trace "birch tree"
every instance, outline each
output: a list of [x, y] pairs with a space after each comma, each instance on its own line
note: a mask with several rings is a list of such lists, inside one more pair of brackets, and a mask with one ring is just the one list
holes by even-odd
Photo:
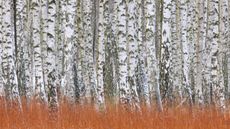
[[190, 105], [192, 105], [192, 96], [191, 85], [189, 83], [189, 70], [190, 68], [189, 63], [190, 59], [189, 54], [189, 46], [187, 38], [187, 13], [188, 5], [186, 0], [181, 0], [180, 3], [181, 1], [180, 5], [181, 9], [181, 39], [182, 53], [183, 65], [182, 63], [183, 67], [183, 85], [187, 95], [188, 95], [188, 97]]
[[19, 106], [21, 106], [21, 102], [18, 89], [18, 84], [16, 71], [15, 60], [15, 44], [14, 35], [15, 37], [14, 29], [15, 29], [13, 24], [11, 23], [14, 23], [13, 16], [13, 10], [11, 10], [13, 6], [14, 2], [10, 0], [8, 1], [3, 1], [3, 7], [2, 12], [4, 12], [2, 15], [3, 25], [2, 23], [3, 29], [3, 38], [2, 43], [3, 51], [2, 55], [3, 79], [5, 87], [5, 89], [6, 97], [8, 101], [16, 103]]
[[[3, 33], [1, 28], [0, 33], [0, 96], [4, 96], [4, 85], [3, 80], [4, 82], [3, 78], [2, 65], [2, 57], [3, 51], [2, 47], [4, 46], [2, 46], [3, 40]], [[0, 27], [3, 28], [3, 24], [2, 26], [3, 21], [2, 17], [3, 13], [3, 2], [4, 1], [0, 0]]]
[[151, 90], [149, 91], [152, 92], [153, 90], [154, 85], [155, 87], [156, 95], [158, 108], [161, 112], [163, 109], [161, 99], [159, 85], [160, 87], [159, 78], [160, 74], [159, 67], [159, 62], [156, 57], [156, 52], [155, 39], [155, 35], [154, 37], [156, 30], [155, 25], [155, 20], [156, 18], [155, 13], [156, 9], [155, 2], [156, 1], [148, 0], [146, 1], [145, 2], [145, 18], [146, 22], [145, 29], [145, 33], [147, 53], [148, 75], [148, 82]]
[[117, 18], [118, 22], [117, 26], [118, 32], [117, 31], [118, 41], [118, 53], [119, 71], [119, 92], [120, 100], [121, 104], [129, 104], [130, 102], [130, 88], [127, 83], [128, 76], [127, 65], [127, 48], [126, 43], [127, 45], [126, 38], [126, 23], [127, 19], [126, 14], [126, 6], [127, 6], [125, 1], [124, 0], [120, 0], [118, 1], [117, 1], [119, 6], [118, 7], [118, 13]]
[[48, 3], [48, 12], [47, 19], [48, 17], [47, 24], [49, 25], [47, 28], [47, 49], [46, 66], [47, 64], [47, 86], [49, 91], [48, 92], [48, 98], [49, 106], [52, 112], [56, 112], [57, 110], [58, 105], [57, 94], [57, 89], [56, 85], [57, 77], [56, 72], [55, 59], [56, 55], [55, 54], [56, 50], [55, 41], [55, 19], [56, 9], [56, 5], [55, 1], [51, 0], [49, 0]]
[[163, 14], [162, 31], [162, 36], [161, 53], [161, 86], [166, 88], [166, 95], [169, 100], [172, 101], [172, 90], [171, 79], [169, 74], [170, 74], [170, 65], [171, 50], [170, 52], [171, 44], [171, 25], [170, 27], [171, 21], [171, 7], [172, 1], [170, 0], [164, 0], [163, 5]]
[[85, 73], [84, 72], [83, 59], [84, 55], [84, 50], [83, 33], [83, 2], [81, 1], [77, 1], [77, 13], [76, 17], [77, 21], [77, 40], [76, 38], [77, 42], [77, 55], [78, 53], [77, 60], [77, 75], [78, 81], [77, 79], [78, 85], [79, 95], [79, 99], [83, 98], [84, 94], [84, 90], [85, 86], [84, 78], [83, 78]]
[[132, 102], [136, 108], [140, 108], [139, 101], [140, 101], [139, 98], [137, 91], [136, 76], [136, 72], [135, 74], [137, 67], [137, 52], [138, 48], [137, 39], [137, 31], [138, 33], [137, 26], [137, 11], [136, 13], [137, 8], [137, 4], [136, 0], [128, 0], [128, 4], [127, 8], [128, 12], [127, 11], [128, 15], [127, 34], [128, 52], [128, 57], [127, 61], [128, 67], [128, 85], [131, 89], [131, 98], [133, 102]]
[[27, 10], [26, 3], [27, 5], [26, 1], [22, 0], [18, 0], [20, 1], [15, 1], [15, 6], [16, 12], [15, 20], [17, 20], [13, 23], [15, 23], [16, 31], [16, 42], [17, 46], [16, 61], [16, 66], [18, 79], [18, 83], [19, 91], [20, 95], [25, 95], [24, 88], [24, 83], [25, 78], [21, 77], [24, 73], [24, 70], [22, 70], [24, 66], [24, 59], [22, 58], [23, 54], [23, 47], [21, 46], [25, 46], [26, 38], [25, 30], [26, 20], [27, 20], [26, 17]]
[[33, 47], [34, 65], [34, 69], [32, 71], [34, 75], [35, 83], [35, 87], [33, 87], [35, 90], [35, 99], [42, 101], [45, 103], [47, 102], [47, 99], [45, 91], [43, 75], [42, 60], [41, 47], [41, 26], [40, 22], [41, 12], [41, 3], [35, 0], [36, 1], [32, 1], [33, 20], [32, 25], [33, 33], [33, 37], [32, 41]]
[[223, 79], [220, 74], [221, 74], [220, 67], [218, 62], [219, 48], [219, 42], [220, 44], [219, 37], [219, 17], [218, 12], [219, 14], [219, 7], [218, 9], [219, 3], [219, 1], [217, 0], [211, 0], [210, 3], [210, 11], [209, 9], [210, 21], [209, 36], [211, 43], [211, 52], [210, 50], [211, 58], [211, 83], [213, 95], [212, 93], [212, 99], [215, 105], [223, 109], [225, 108], [224, 97], [224, 88], [223, 81], [220, 79]]
[[98, 25], [98, 47], [97, 51], [98, 55], [97, 64], [97, 105], [98, 107], [96, 108], [104, 108], [105, 104], [104, 91], [104, 73], [103, 69], [105, 62], [105, 45], [107, 37], [104, 36], [108, 36], [104, 33], [106, 33], [106, 26], [108, 22], [105, 18], [105, 14], [107, 10], [105, 10], [106, 4], [108, 4], [108, 1], [106, 0], [100, 0], [99, 3], [99, 9], [98, 14], [99, 12]]
[[144, 101], [144, 102], [149, 109], [150, 107], [150, 95], [148, 82], [147, 75], [146, 63], [145, 58], [146, 60], [146, 49], [143, 38], [143, 24], [142, 19], [144, 18], [143, 13], [143, 7], [144, 3], [142, 3], [142, 0], [137, 0], [138, 7], [137, 8], [137, 16], [138, 16], [137, 20], [138, 28], [137, 32], [138, 52], [138, 76], [137, 74], [138, 80], [138, 84], [137, 84], [140, 88], [140, 98], [143, 97]]
[[83, 64], [84, 68], [83, 77], [85, 84], [85, 97], [88, 103], [91, 103], [92, 94], [91, 94], [96, 85], [96, 77], [94, 72], [95, 72], [94, 62], [93, 47], [93, 34], [92, 29], [93, 31], [92, 24], [92, 20], [91, 22], [92, 14], [92, 4], [93, 4], [91, 0], [84, 0], [83, 2], [83, 6], [86, 8], [83, 8], [83, 26], [84, 30], [83, 35], [85, 44], [84, 47], [84, 53]]
[[66, 88], [67, 96], [72, 104], [76, 99], [75, 92], [76, 88], [74, 82], [74, 55], [75, 57], [74, 50], [75, 47], [74, 47], [76, 40], [74, 39], [75, 37], [75, 30], [74, 26], [75, 20], [75, 14], [76, 2], [73, 0], [68, 0], [70, 1], [66, 1], [66, 10], [65, 14], [66, 18], [66, 21], [64, 33], [64, 54], [64, 87]]

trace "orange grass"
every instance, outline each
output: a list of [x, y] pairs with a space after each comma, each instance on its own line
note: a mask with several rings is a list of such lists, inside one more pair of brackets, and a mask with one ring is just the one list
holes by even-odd
[[72, 106], [64, 103], [60, 105], [58, 114], [58, 118], [55, 124], [49, 120], [49, 116], [48, 109], [33, 103], [29, 107], [23, 106], [23, 112], [16, 111], [8, 108], [6, 109], [3, 102], [0, 102], [0, 129], [230, 129], [230, 112], [222, 113], [217, 111], [212, 108], [208, 108], [201, 110], [195, 107], [192, 112], [187, 108], [181, 108], [177, 109], [169, 108], [162, 113], [158, 112], [154, 109], [150, 111], [143, 107], [141, 112], [133, 112], [125, 110], [121, 107], [109, 106], [105, 112], [98, 112], [94, 110], [93, 106], [76, 106], [78, 105]]

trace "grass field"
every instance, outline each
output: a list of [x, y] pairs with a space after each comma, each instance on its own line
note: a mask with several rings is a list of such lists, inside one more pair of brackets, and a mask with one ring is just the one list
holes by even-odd
[[5, 108], [4, 103], [1, 103], [0, 110], [0, 129], [230, 129], [230, 112], [221, 113], [217, 111], [212, 108], [200, 109], [194, 107], [192, 111], [187, 108], [183, 107], [175, 109], [173, 108], [164, 109], [164, 112], [159, 112], [154, 109], [150, 111], [142, 107], [141, 112], [133, 112], [125, 110], [122, 107], [108, 106], [106, 111], [102, 112], [98, 112], [94, 110], [93, 106], [72, 106], [65, 104], [60, 104], [57, 120], [55, 123], [49, 120], [49, 114], [47, 108], [40, 106], [36, 104], [31, 104], [28, 108], [23, 107], [23, 111], [19, 112], [13, 109]]

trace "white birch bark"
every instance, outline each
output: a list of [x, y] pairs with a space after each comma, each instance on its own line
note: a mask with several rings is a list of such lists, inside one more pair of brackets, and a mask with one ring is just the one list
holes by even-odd
[[24, 59], [22, 58], [23, 52], [23, 47], [25, 47], [26, 37], [25, 29], [26, 21], [27, 20], [26, 17], [27, 10], [26, 5], [26, 1], [24, 0], [17, 0], [19, 1], [15, 1], [16, 11], [15, 9], [16, 13], [15, 17], [16, 19], [15, 23], [16, 31], [16, 42], [17, 46], [16, 61], [16, 65], [18, 80], [19, 91], [20, 95], [25, 95], [24, 85], [23, 83], [25, 78], [22, 77], [25, 71], [24, 71], [22, 66], [23, 66]]
[[155, 25], [156, 17], [155, 12], [156, 10], [155, 1], [151, 0], [147, 0], [146, 2], [145, 0], [145, 18], [146, 22], [145, 29], [146, 43], [147, 53], [148, 75], [148, 81], [150, 89], [150, 95], [152, 96], [153, 89], [154, 85], [155, 87], [157, 102], [158, 110], [162, 112], [163, 108], [161, 100], [160, 92], [159, 85], [160, 87], [159, 80], [160, 73], [159, 68], [159, 62], [156, 57], [156, 53], [155, 38], [155, 34], [156, 30]]
[[139, 101], [140, 102], [138, 93], [137, 92], [136, 75], [137, 61], [137, 52], [138, 48], [137, 37], [137, 31], [138, 33], [137, 26], [137, 4], [136, 0], [128, 0], [127, 4], [128, 16], [127, 33], [128, 51], [127, 49], [128, 54], [128, 58], [127, 62], [128, 66], [128, 85], [131, 89], [131, 96], [132, 106], [133, 104], [134, 108], [139, 109], [140, 107]]
[[91, 0], [84, 0], [83, 3], [84, 8], [83, 9], [83, 23], [84, 33], [83, 35], [85, 44], [84, 47], [84, 59], [83, 64], [84, 68], [83, 77], [85, 84], [85, 98], [87, 102], [87, 103], [91, 103], [91, 100], [93, 96], [91, 94], [97, 83], [96, 82], [94, 63], [93, 52], [93, 34], [92, 30], [93, 30], [91, 18], [92, 18], [92, 10], [93, 4]]
[[148, 81], [147, 76], [147, 70], [145, 66], [146, 66], [146, 60], [145, 62], [146, 56], [146, 51], [145, 44], [143, 42], [143, 24], [142, 19], [144, 18], [143, 13], [143, 5], [142, 0], [137, 0], [138, 7], [137, 10], [137, 21], [138, 27], [137, 29], [138, 33], [137, 37], [138, 47], [138, 84], [141, 90], [140, 96], [143, 97], [144, 101], [145, 105], [146, 103], [147, 108], [150, 108], [150, 97]]
[[[171, 48], [171, 59], [170, 72], [169, 76], [171, 80], [172, 90], [171, 89], [172, 93], [171, 94], [174, 99], [182, 99], [181, 87], [182, 81], [181, 77], [182, 73], [182, 68], [181, 63], [182, 65], [180, 42], [180, 26], [179, 28], [180, 21], [179, 8], [179, 4], [178, 0], [172, 0], [171, 17]], [[173, 102], [175, 102], [174, 100]]]
[[188, 21], [187, 17], [188, 5], [186, 0], [181, 0], [180, 3], [181, 1], [180, 5], [181, 9], [181, 39], [182, 51], [183, 67], [183, 85], [187, 95], [188, 95], [188, 97], [190, 105], [192, 105], [192, 96], [191, 85], [189, 83], [189, 73], [190, 67], [189, 63], [190, 59], [189, 54], [189, 46], [187, 38], [187, 21]]
[[202, 46], [205, 36], [204, 34], [205, 30], [204, 31], [202, 27], [204, 27], [204, 21], [207, 19], [204, 19], [206, 14], [204, 12], [205, 8], [206, 9], [204, 5], [204, 1], [201, 1], [197, 0], [196, 2], [197, 6], [196, 9], [198, 13], [197, 14], [197, 19], [198, 17], [197, 24], [197, 34], [196, 51], [196, 62], [197, 62], [195, 70], [196, 71], [196, 75], [195, 80], [196, 78], [195, 91], [195, 102], [200, 105], [204, 104], [203, 88], [202, 81], [203, 76], [202, 73], [203, 66], [202, 64], [202, 60], [203, 50]]
[[210, 37], [209, 37], [211, 40], [211, 53], [210, 51], [211, 57], [211, 80], [212, 92], [213, 92], [212, 96], [212, 100], [214, 103], [216, 107], [223, 109], [225, 108], [225, 106], [224, 99], [225, 101], [224, 94], [224, 87], [221, 75], [220, 67], [218, 63], [219, 47], [219, 42], [220, 44], [219, 37], [219, 17], [218, 12], [219, 14], [219, 7], [218, 9], [219, 3], [219, 1], [217, 0], [211, 0], [210, 3], [210, 8], [209, 12], [210, 18], [210, 27], [208, 33]]
[[128, 76], [127, 65], [127, 48], [126, 35], [126, 31], [127, 23], [126, 25], [127, 20], [126, 11], [126, 6], [127, 6], [125, 1], [123, 0], [119, 0], [118, 3], [118, 17], [117, 15], [118, 22], [117, 26], [118, 32], [117, 31], [118, 41], [118, 53], [119, 71], [119, 87], [120, 103], [123, 104], [130, 104], [130, 88], [127, 83]]
[[172, 101], [172, 90], [173, 88], [171, 84], [171, 79], [169, 74], [171, 74], [170, 70], [171, 60], [171, 50], [170, 50], [172, 42], [171, 35], [171, 9], [172, 1], [170, 0], [164, 0], [163, 5], [163, 17], [162, 28], [162, 32], [161, 37], [162, 35], [161, 52], [161, 86], [167, 88], [165, 89], [166, 95], [166, 96], [169, 100], [171, 104]]
[[[27, 1], [26, 4], [26, 12], [27, 16], [26, 17], [26, 21], [24, 29], [25, 33], [24, 38], [25, 38], [21, 45], [21, 49], [22, 59], [21, 69], [22, 73], [20, 75], [19, 80], [23, 81], [21, 83], [21, 84], [23, 87], [24, 93], [21, 94], [26, 96], [27, 104], [29, 104], [31, 99], [32, 99], [33, 93], [33, 91], [31, 85], [31, 71], [32, 73], [31, 64], [32, 64], [31, 61], [32, 61], [31, 58], [33, 54], [31, 53], [33, 53], [31, 49], [32, 48], [33, 48], [31, 43], [32, 37], [31, 26], [32, 28], [32, 20], [31, 5], [31, 1]], [[22, 38], [21, 36], [20, 38]]]
[[14, 23], [13, 18], [13, 10], [11, 10], [13, 6], [13, 1], [11, 0], [7, 1], [3, 1], [3, 10], [1, 11], [6, 12], [2, 14], [3, 25], [3, 44], [2, 42], [3, 49], [2, 58], [3, 76], [5, 88], [5, 91], [7, 99], [7, 100], [12, 101], [18, 105], [19, 106], [21, 106], [21, 102], [18, 89], [18, 84], [16, 71], [15, 60], [15, 46], [14, 35], [15, 37], [14, 31], [14, 27], [12, 23]]
[[[219, 21], [220, 19], [219, 30], [220, 34], [219, 41], [220, 39], [219, 49], [220, 49], [219, 53], [220, 53], [218, 57], [218, 61], [220, 66], [220, 73], [222, 77], [223, 75], [223, 79], [219, 80], [225, 82], [221, 82], [219, 83], [224, 83], [224, 87], [227, 87], [227, 81], [226, 79], [228, 75], [227, 72], [227, 58], [228, 49], [229, 39], [229, 22], [228, 11], [229, 13], [228, 4], [228, 0], [220, 0], [219, 6], [220, 14]], [[227, 88], [223, 88], [225, 89], [224, 92], [226, 97], [228, 97], [228, 92]]]
[[55, 41], [55, 24], [56, 6], [55, 1], [51, 0], [49, 0], [48, 3], [48, 12], [47, 19], [48, 17], [47, 24], [48, 24], [47, 31], [47, 39], [46, 43], [47, 47], [47, 55], [46, 59], [47, 71], [47, 86], [49, 91], [48, 92], [48, 98], [49, 106], [52, 112], [54, 111], [55, 113], [57, 110], [58, 105], [57, 96], [57, 90], [56, 83], [57, 79], [55, 61], [56, 56], [55, 54], [56, 50]]
[[[0, 33], [0, 97], [4, 96], [5, 95], [4, 92], [4, 88], [3, 77], [2, 64], [2, 60], [3, 48], [2, 43], [3, 45], [3, 32], [1, 28]], [[0, 27], [3, 28], [3, 20], [2, 22], [3, 18], [2, 20], [3, 10], [3, 2], [4, 1], [0, 0]]]
[[110, 18], [111, 31], [112, 48], [111, 49], [112, 57], [110, 61], [108, 62], [112, 63], [112, 84], [114, 92], [112, 95], [113, 95], [113, 99], [115, 100], [115, 104], [118, 104], [119, 102], [119, 67], [118, 50], [118, 36], [116, 36], [118, 32], [118, 11], [119, 1], [113, 0], [111, 1], [110, 2], [110, 13], [112, 14]]
[[84, 50], [83, 33], [83, 4], [81, 0], [79, 0], [77, 3], [77, 45], [78, 43], [77, 48], [78, 55], [77, 58], [77, 75], [78, 81], [77, 79], [78, 83], [78, 92], [80, 93], [78, 93], [80, 101], [82, 100], [80, 99], [82, 99], [84, 95], [84, 91], [85, 85], [83, 77], [84, 75], [84, 71], [83, 67], [84, 69], [83, 63], [84, 59], [83, 61], [84, 55]]
[[[227, 49], [228, 50], [226, 56], [227, 54], [227, 76], [228, 74], [227, 80], [227, 84], [229, 85], [227, 85], [229, 96], [230, 98], [230, 45], [228, 42]], [[230, 0], [228, 0], [228, 17], [230, 17]], [[228, 24], [230, 25], [230, 20], [228, 20]], [[230, 33], [230, 28], [229, 31]], [[230, 38], [228, 39], [229, 41]], [[229, 34], [227, 35], [229, 36]]]
[[98, 38], [97, 43], [98, 41], [97, 57], [98, 55], [97, 64], [97, 108], [101, 108], [103, 109], [105, 105], [104, 90], [104, 82], [103, 69], [105, 62], [105, 42], [107, 37], [105, 37], [106, 29], [106, 22], [109, 22], [104, 20], [106, 20], [104, 16], [105, 11], [105, 3], [106, 5], [108, 1], [106, 0], [99, 0], [99, 7], [98, 11], [99, 15], [98, 24]]
[[74, 103], [76, 99], [75, 94], [74, 74], [74, 50], [75, 38], [74, 40], [75, 34], [75, 30], [74, 26], [76, 2], [73, 0], [68, 0], [70, 1], [65, 1], [66, 3], [65, 14], [66, 18], [66, 22], [64, 30], [64, 58], [63, 56], [64, 60], [64, 86], [66, 90], [66, 94], [68, 98], [71, 103]]
[[48, 69], [47, 58], [48, 60], [47, 55], [48, 51], [47, 47], [47, 43], [48, 27], [48, 2], [50, 1], [46, 0], [42, 0], [41, 3], [41, 23], [42, 21], [41, 30], [42, 28], [41, 33], [41, 44], [42, 58], [43, 66], [42, 64], [43, 72], [43, 77], [44, 81], [45, 91], [47, 95], [48, 98], [49, 89], [48, 91]]
[[202, 6], [200, 12], [202, 17], [200, 17], [200, 37], [201, 51], [202, 75], [202, 82], [203, 92], [204, 102], [208, 104], [208, 102], [209, 104], [211, 99], [210, 96], [210, 77], [210, 65], [211, 63], [209, 51], [210, 51], [210, 41], [208, 35], [209, 22], [209, 17], [208, 12], [210, 7], [209, 6], [209, 1], [205, 0], [202, 2]]
[[47, 98], [46, 96], [44, 83], [43, 74], [42, 62], [41, 45], [41, 18], [40, 20], [41, 12], [41, 3], [35, 0], [32, 1], [33, 8], [32, 6], [33, 18], [32, 26], [33, 32], [33, 36], [32, 41], [33, 47], [34, 65], [34, 69], [32, 70], [34, 78], [35, 78], [35, 87], [33, 87], [35, 92], [35, 96], [34, 94], [36, 100], [39, 100], [45, 103], [47, 102]]

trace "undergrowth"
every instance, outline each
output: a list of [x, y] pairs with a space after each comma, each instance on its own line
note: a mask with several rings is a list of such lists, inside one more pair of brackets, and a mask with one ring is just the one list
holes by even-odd
[[143, 106], [141, 107], [141, 111], [132, 111], [125, 109], [120, 106], [107, 105], [106, 110], [99, 112], [95, 110], [94, 106], [88, 105], [71, 105], [64, 103], [60, 104], [55, 121], [50, 120], [48, 107], [32, 103], [28, 106], [24, 105], [21, 111], [18, 111], [15, 107], [10, 108], [6, 108], [6, 104], [0, 101], [0, 129], [230, 129], [230, 114], [228, 111], [224, 112], [220, 112], [212, 108], [198, 108], [194, 107], [192, 110], [188, 108], [184, 107], [176, 108], [165, 108], [163, 112], [159, 112], [155, 109], [148, 109]]

